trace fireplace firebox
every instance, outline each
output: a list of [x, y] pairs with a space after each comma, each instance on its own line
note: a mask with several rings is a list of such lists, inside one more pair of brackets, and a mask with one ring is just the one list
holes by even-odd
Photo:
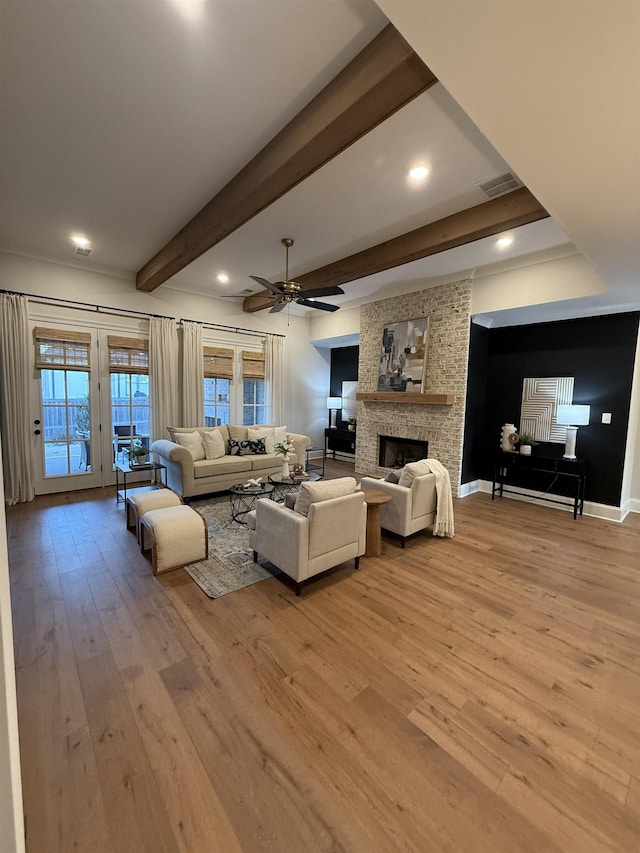
[[380, 467], [389, 468], [402, 468], [405, 464], [427, 458], [428, 454], [428, 441], [405, 438], [379, 435], [379, 463]]

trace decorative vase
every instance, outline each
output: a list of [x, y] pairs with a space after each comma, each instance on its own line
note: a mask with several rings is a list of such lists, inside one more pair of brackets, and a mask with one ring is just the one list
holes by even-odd
[[290, 475], [289, 466], [289, 462], [287, 457], [283, 457], [282, 468], [282, 476], [285, 477], [289, 477]]
[[520, 454], [530, 456], [532, 452], [531, 445], [521, 445], [520, 448]]
[[514, 446], [517, 442], [517, 430], [514, 424], [508, 423], [503, 425], [501, 433], [501, 449], [505, 452], [514, 452], [515, 448]]

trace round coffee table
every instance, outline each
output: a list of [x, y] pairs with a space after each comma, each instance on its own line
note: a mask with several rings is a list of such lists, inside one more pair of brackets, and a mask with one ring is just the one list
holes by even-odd
[[257, 499], [262, 497], [269, 496], [274, 492], [275, 486], [269, 483], [262, 483], [257, 487], [245, 488], [243, 484], [238, 484], [233, 486], [229, 489], [230, 495], [231, 519], [237, 523], [246, 524], [245, 517], [254, 507]]
[[372, 557], [376, 557], [382, 555], [382, 544], [380, 518], [380, 506], [390, 501], [392, 496], [381, 490], [367, 490], [363, 491], [365, 501], [367, 505], [366, 540], [366, 545], [365, 556]]
[[321, 479], [320, 475], [308, 472], [303, 475], [292, 475], [285, 477], [281, 474], [269, 475], [268, 480], [275, 488], [274, 500], [279, 501], [284, 500], [285, 495], [295, 489], [299, 488], [300, 484], [304, 482], [314, 482]]

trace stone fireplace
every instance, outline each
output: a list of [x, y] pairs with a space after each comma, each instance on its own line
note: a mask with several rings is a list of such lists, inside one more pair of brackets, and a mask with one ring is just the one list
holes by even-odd
[[407, 439], [427, 445], [429, 457], [438, 459], [449, 471], [453, 493], [457, 496], [461, 479], [464, 422], [471, 315], [471, 281], [462, 281], [442, 285], [368, 304], [362, 306], [359, 357], [359, 392], [375, 395], [377, 389], [383, 330], [387, 324], [429, 316], [430, 324], [424, 394], [452, 395], [453, 404], [421, 404], [411, 399], [414, 394], [398, 392], [384, 400], [360, 400], [357, 404], [357, 419], [356, 472], [373, 476], [385, 476], [396, 464], [382, 464], [379, 454], [379, 435], [391, 439]]
[[379, 466], [385, 468], [402, 468], [405, 464], [427, 458], [428, 454], [428, 441], [423, 441], [407, 438], [379, 435]]

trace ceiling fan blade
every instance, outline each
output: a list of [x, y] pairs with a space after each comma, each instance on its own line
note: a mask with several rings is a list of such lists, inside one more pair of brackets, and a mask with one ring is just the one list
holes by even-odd
[[346, 293], [343, 289], [337, 286], [329, 286], [327, 287], [314, 288], [309, 290], [304, 290], [302, 293], [304, 297], [318, 297], [340, 295]]
[[282, 292], [276, 285], [261, 277], [251, 275], [250, 278], [251, 278], [258, 283], [272, 292], [278, 295], [282, 295]]
[[305, 306], [322, 310], [332, 312], [339, 310], [339, 306], [337, 306], [305, 299], [300, 299], [297, 303]]
[[285, 300], [281, 302], [277, 303], [271, 308], [269, 313], [277, 313], [283, 310], [287, 304]]

